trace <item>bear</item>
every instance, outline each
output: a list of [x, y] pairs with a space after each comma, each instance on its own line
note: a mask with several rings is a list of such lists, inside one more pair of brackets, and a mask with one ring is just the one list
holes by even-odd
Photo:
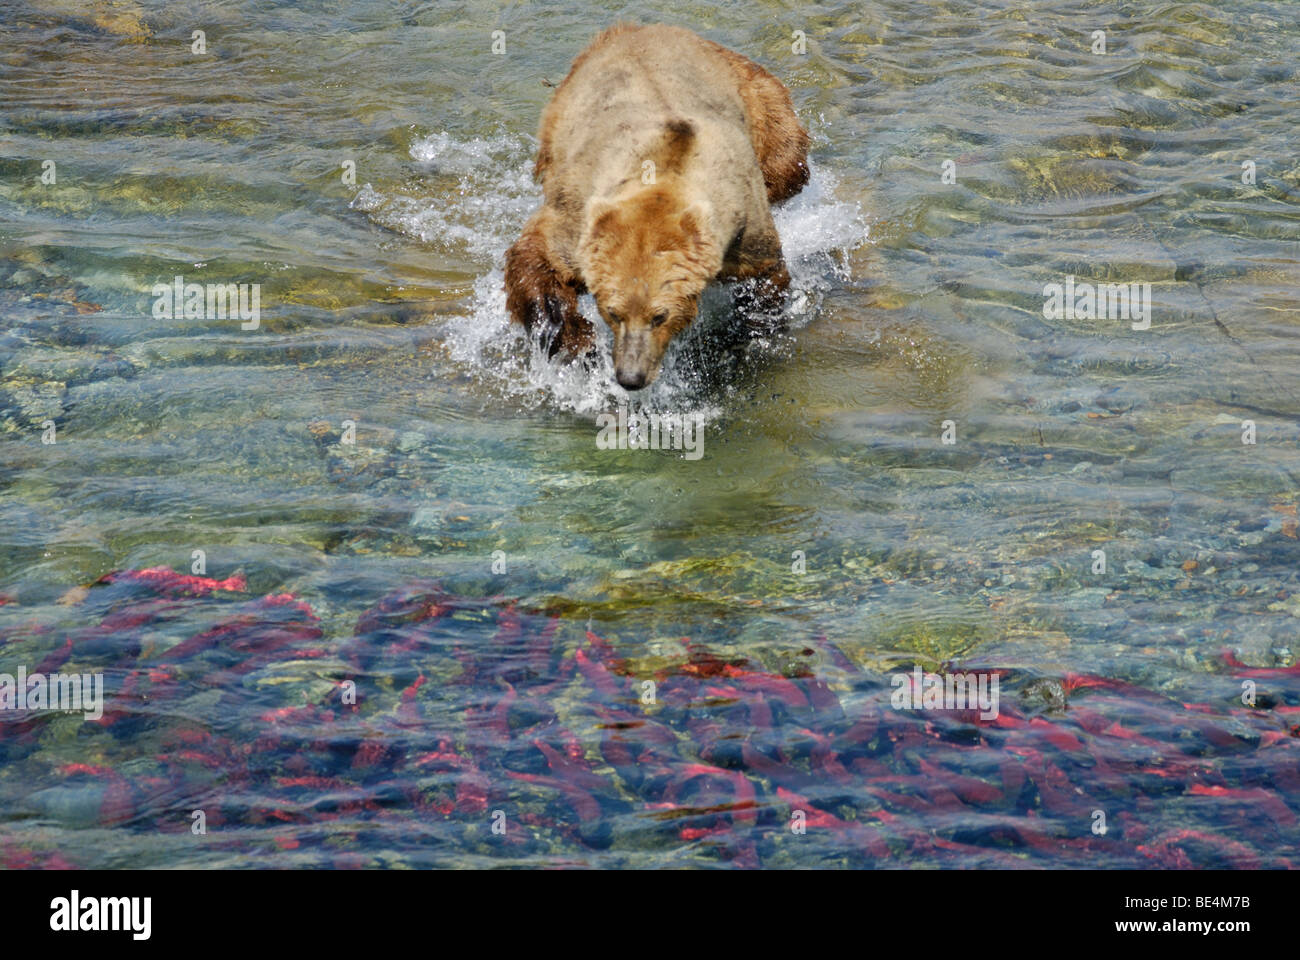
[[505, 292], [510, 319], [537, 333], [550, 357], [569, 361], [593, 351], [595, 330], [578, 310], [578, 296], [590, 292], [613, 335], [614, 378], [626, 390], [640, 390], [655, 381], [670, 341], [694, 321], [702, 293], [710, 282], [755, 281], [739, 300], [751, 322], [779, 311], [790, 281], [770, 207], [795, 195], [808, 183], [808, 135], [795, 113], [789, 92], [777, 78], [753, 61], [681, 27], [618, 24], [600, 33], [577, 57], [542, 114], [534, 175], [543, 187], [543, 201], [505, 256]]

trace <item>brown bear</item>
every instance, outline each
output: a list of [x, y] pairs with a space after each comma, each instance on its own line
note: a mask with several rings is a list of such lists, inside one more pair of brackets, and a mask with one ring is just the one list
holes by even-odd
[[617, 25], [599, 34], [577, 58], [542, 115], [535, 175], [543, 186], [544, 200], [506, 256], [505, 284], [509, 314], [529, 330], [539, 329], [551, 356], [576, 357], [592, 349], [594, 331], [578, 311], [578, 297], [589, 290], [612, 333], [615, 377], [625, 389], [641, 389], [655, 380], [667, 345], [694, 320], [701, 294], [711, 281], [756, 280], [754, 299], [764, 311], [779, 305], [790, 281], [769, 207], [798, 193], [808, 181], [808, 135], [795, 114], [788, 91], [771, 73], [744, 57], [679, 27]]

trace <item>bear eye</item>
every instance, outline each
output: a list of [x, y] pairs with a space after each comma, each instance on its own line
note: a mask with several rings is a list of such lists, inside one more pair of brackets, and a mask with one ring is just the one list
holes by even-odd
[[652, 319], [652, 324], [654, 327], [658, 327], [667, 322], [668, 318], [668, 314], [664, 313], [658, 313]]

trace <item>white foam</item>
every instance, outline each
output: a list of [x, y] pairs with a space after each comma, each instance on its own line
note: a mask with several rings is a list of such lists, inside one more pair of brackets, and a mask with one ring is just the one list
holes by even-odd
[[858, 203], [836, 200], [833, 193], [838, 181], [829, 173], [810, 163], [811, 180], [800, 193], [774, 212], [774, 218], [792, 279], [789, 313], [796, 316], [805, 316], [815, 311], [824, 293], [835, 285], [851, 279], [849, 254], [868, 240], [869, 225]]
[[[409, 153], [437, 185], [451, 176], [456, 180], [424, 196], [414, 191], [383, 193], [366, 183], [352, 202], [383, 226], [417, 238], [437, 248], [482, 262], [483, 272], [475, 284], [470, 313], [446, 319], [444, 334], [453, 361], [464, 365], [492, 393], [529, 407], [550, 406], [589, 417], [624, 403], [645, 412], [702, 413], [709, 422], [721, 415], [717, 385], [702, 384], [709, 360], [700, 348], [711, 326], [730, 315], [730, 296], [720, 288], [710, 288], [702, 302], [699, 321], [677, 338], [654, 385], [629, 395], [614, 380], [608, 332], [590, 297], [582, 297], [579, 309], [595, 326], [599, 340], [596, 359], [586, 364], [553, 364], [507, 318], [503, 285], [504, 253], [541, 200], [541, 189], [531, 180], [533, 141], [508, 135], [463, 141], [439, 132], [415, 142]], [[792, 328], [811, 321], [826, 291], [850, 279], [848, 253], [868, 240], [868, 223], [857, 203], [836, 200], [834, 175], [812, 164], [810, 184], [774, 214], [792, 280], [787, 311]], [[780, 336], [751, 344], [750, 351], [780, 350]]]
[[525, 139], [504, 136], [460, 142], [441, 132], [419, 140], [409, 150], [427, 181], [379, 192], [369, 182], [362, 186], [350, 205], [367, 213], [374, 221], [387, 228], [417, 238], [434, 247], [456, 255], [489, 262], [502, 259], [503, 252], [542, 197], [540, 190], [531, 179], [531, 155], [535, 147]]

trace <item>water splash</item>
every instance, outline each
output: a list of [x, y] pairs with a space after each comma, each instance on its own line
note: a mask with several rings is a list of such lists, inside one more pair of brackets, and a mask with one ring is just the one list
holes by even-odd
[[501, 260], [507, 247], [541, 199], [541, 191], [531, 177], [531, 156], [536, 147], [531, 139], [505, 135], [460, 141], [443, 132], [417, 140], [409, 151], [422, 178], [407, 184], [376, 189], [370, 182], [362, 186], [350, 205], [368, 214], [378, 225], [426, 242], [439, 250], [486, 263]]
[[[401, 191], [382, 192], [366, 183], [352, 203], [381, 225], [480, 262], [484, 271], [475, 283], [469, 313], [447, 319], [443, 333], [453, 361], [466, 366], [496, 396], [529, 407], [552, 406], [582, 416], [592, 416], [622, 403], [647, 412], [701, 413], [710, 421], [722, 413], [719, 401], [729, 392], [726, 371], [751, 359], [778, 355], [790, 345], [783, 334], [754, 340], [728, 358], [721, 358], [711, 342], [733, 315], [728, 292], [712, 286], [702, 300], [699, 320], [671, 346], [659, 378], [649, 389], [630, 395], [615, 383], [608, 332], [589, 295], [580, 300], [580, 311], [598, 330], [596, 358], [566, 366], [554, 363], [507, 318], [503, 285], [504, 253], [541, 200], [541, 190], [530, 178], [534, 141], [506, 134], [464, 142], [440, 132], [413, 143], [409, 154], [440, 189], [436, 197]], [[837, 178], [813, 163], [811, 181], [803, 192], [774, 213], [792, 279], [787, 312], [791, 329], [812, 321], [827, 291], [852, 278], [847, 255], [868, 240], [868, 221], [857, 203], [836, 199]]]

